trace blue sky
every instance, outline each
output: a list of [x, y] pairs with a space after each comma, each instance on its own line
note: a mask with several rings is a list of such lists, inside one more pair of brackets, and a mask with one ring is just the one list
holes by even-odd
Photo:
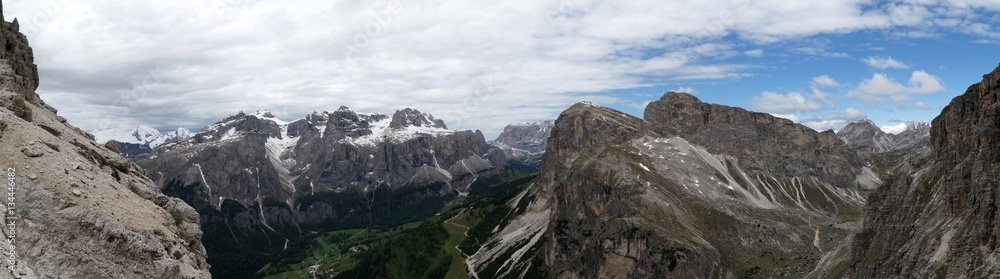
[[[665, 80], [662, 85], [619, 91], [620, 96], [630, 96], [631, 103], [610, 105], [629, 113], [641, 116], [644, 102], [656, 100], [666, 91], [691, 91], [703, 101], [741, 107], [752, 110], [769, 112], [804, 123], [816, 129], [838, 129], [850, 121], [868, 118], [892, 132], [898, 132], [907, 121], [931, 121], [951, 99], [963, 93], [971, 85], [980, 81], [983, 75], [990, 72], [1000, 64], [1000, 52], [995, 42], [979, 41], [980, 37], [954, 33], [943, 33], [927, 38], [902, 38], [886, 36], [886, 32], [856, 32], [858, 33], [815, 36], [805, 40], [805, 44], [813, 43], [822, 46], [823, 54], [803, 53], [795, 49], [801, 46], [747, 44], [743, 49], [734, 50], [746, 52], [760, 49], [760, 56], [740, 56], [727, 58], [727, 62], [752, 65], [746, 77], [714, 80]], [[937, 79], [941, 86], [940, 90], [932, 90], [925, 94], [909, 94], [902, 100], [867, 100], [851, 91], [857, 91], [862, 83], [872, 79], [878, 74], [907, 87], [914, 71], [922, 71]], [[782, 110], [755, 103], [755, 97], [760, 98], [764, 91], [779, 94], [790, 104], [798, 104], [799, 111]], [[827, 95], [828, 102], [812, 97], [816, 89]], [[790, 100], [788, 96], [797, 93], [806, 100], [803, 104]], [[835, 83], [817, 84], [817, 78]]]
[[167, 131], [181, 126], [195, 131], [238, 111], [266, 109], [285, 120], [301, 118], [313, 111], [334, 110], [345, 104], [356, 111], [389, 114], [408, 106], [435, 115], [456, 129], [480, 129], [493, 138], [508, 124], [552, 119], [575, 102], [586, 100], [641, 116], [641, 106], [672, 90], [691, 91], [704, 101], [772, 113], [820, 130], [839, 128], [851, 121], [868, 117], [891, 132], [898, 132], [902, 122], [932, 120], [946, 103], [1000, 64], [1000, 0], [792, 1], [764, 0], [616, 1], [558, 0], [491, 1], [441, 0], [320, 1], [316, 0], [275, 1], [235, 0], [119, 1], [7, 0], [3, 12], [8, 21], [16, 17], [32, 45], [42, 80], [38, 93], [72, 123], [86, 130], [143, 124]]

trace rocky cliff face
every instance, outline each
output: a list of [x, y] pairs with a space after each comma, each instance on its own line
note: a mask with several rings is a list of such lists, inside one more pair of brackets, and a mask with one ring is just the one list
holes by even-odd
[[540, 154], [545, 151], [547, 141], [554, 123], [553, 121], [541, 121], [543, 122], [530, 123], [515, 125], [507, 125], [499, 136], [491, 144], [501, 149], [509, 156], [523, 156]]
[[15, 214], [6, 216], [1, 245], [5, 248], [15, 245], [17, 263], [13, 273], [0, 272], [0, 278], [210, 278], [205, 251], [201, 243], [202, 232], [196, 212], [181, 200], [165, 196], [146, 178], [143, 170], [102, 145], [96, 144], [91, 136], [68, 124], [34, 92], [38, 85], [38, 74], [26, 37], [19, 32], [16, 18], [13, 23], [0, 22], [0, 38], [7, 46], [0, 51], [0, 163], [11, 179], [13, 193], [5, 186], [6, 197], [13, 195], [13, 202], [0, 205], [0, 211]]
[[887, 134], [869, 120], [865, 119], [850, 123], [838, 132], [836, 136], [852, 147], [868, 152], [879, 153], [891, 151], [898, 151], [905, 152], [927, 150], [930, 146], [930, 124], [926, 123], [913, 123], [909, 124], [906, 130], [898, 134]]
[[[356, 113], [345, 106], [331, 112], [316, 112], [296, 121], [284, 122], [268, 112], [249, 114], [239, 113], [207, 127], [188, 140], [164, 144], [150, 154], [138, 157], [136, 162], [151, 171], [150, 176], [168, 194], [183, 198], [199, 209], [207, 232], [213, 232], [212, 236], [232, 240], [229, 246], [206, 242], [213, 267], [254, 272], [262, 266], [308, 230], [338, 229], [409, 220], [434, 213], [447, 198], [466, 194], [470, 184], [481, 176], [492, 176], [504, 161], [502, 152], [488, 145], [481, 131], [449, 131], [443, 121], [413, 109], [399, 110], [392, 116]], [[238, 268], [218, 256], [237, 248], [247, 250], [246, 254], [259, 254], [264, 261]], [[248, 232], [245, 236], [228, 234], [229, 229]], [[245, 245], [252, 239], [261, 239], [264, 243], [257, 245]], [[225, 274], [231, 277], [240, 277], [248, 274]]]
[[497, 139], [489, 143], [493, 146], [498, 148], [503, 151], [512, 166], [518, 165], [522, 166], [522, 170], [531, 172], [536, 171], [540, 165], [541, 158], [546, 148], [546, 144], [550, 135], [553, 125], [553, 121], [544, 121], [540, 122], [515, 125], [507, 125]]
[[847, 271], [850, 237], [859, 228], [864, 195], [880, 181], [864, 160], [829, 132], [821, 133], [783, 119], [730, 107], [703, 103], [691, 95], [668, 93], [647, 107], [644, 120], [610, 109], [580, 102], [561, 114], [552, 131], [537, 180], [514, 202], [525, 204], [525, 213], [513, 219], [486, 247], [471, 257], [472, 268], [485, 273], [497, 265], [513, 267], [516, 271], [479, 276], [517, 278], [517, 269], [544, 262], [558, 278], [700, 278], [833, 276]]
[[854, 263], [852, 275], [858, 278], [920, 277], [927, 278], [986, 278], [996, 276], [1000, 271], [997, 237], [1000, 233], [1000, 217], [997, 213], [998, 180], [1000, 173], [1000, 101], [1000, 67], [984, 76], [982, 82], [973, 85], [962, 95], [955, 98], [933, 122], [930, 132], [931, 152], [929, 165], [920, 169], [909, 163], [898, 167], [893, 177], [870, 196], [863, 232], [855, 238], [853, 256]]
[[837, 132], [837, 137], [852, 147], [871, 152], [886, 152], [894, 149], [895, 144], [894, 139], [890, 137], [891, 135], [886, 133], [879, 128], [875, 123], [870, 120], [865, 119], [852, 122]]

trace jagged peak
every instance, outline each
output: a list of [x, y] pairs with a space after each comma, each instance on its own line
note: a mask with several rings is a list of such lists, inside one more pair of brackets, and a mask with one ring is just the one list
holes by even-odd
[[407, 127], [422, 127], [433, 128], [448, 129], [444, 121], [440, 119], [437, 119], [432, 115], [428, 113], [422, 113], [415, 109], [409, 108], [405, 108], [401, 110], [398, 110], [393, 114], [391, 123], [390, 124], [390, 128], [397, 129], [401, 129]]
[[660, 100], [669, 102], [674, 103], [692, 103], [690, 104], [698, 103], [702, 103], [702, 101], [693, 95], [688, 93], [678, 92], [672, 91], [668, 91], [661, 96]]
[[255, 116], [259, 118], [275, 118], [275, 116], [269, 111], [265, 109], [259, 109], [254, 112], [253, 116]]

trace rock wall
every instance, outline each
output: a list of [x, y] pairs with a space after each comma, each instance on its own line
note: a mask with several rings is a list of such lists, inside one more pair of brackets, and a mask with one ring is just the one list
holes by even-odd
[[997, 237], [1000, 233], [1000, 216], [997, 211], [1000, 168], [1000, 67], [969, 88], [963, 95], [956, 97], [934, 120], [930, 130], [932, 163], [923, 169], [901, 168], [890, 181], [882, 186], [869, 198], [868, 213], [863, 232], [856, 237], [853, 252], [854, 264], [852, 276], [859, 278], [919, 277], [928, 278], [989, 278], [1000, 274], [1000, 269]]
[[[16, 18], [13, 23], [0, 22], [0, 40], [5, 44], [0, 53], [0, 164], [14, 179], [14, 203], [0, 204], [0, 212], [14, 211], [16, 219], [8, 218], [0, 244], [5, 248], [15, 243], [17, 264], [14, 273], [0, 272], [0, 278], [210, 278], [205, 251], [201, 243], [202, 234], [197, 213], [181, 200], [164, 196], [146, 176], [146, 172], [103, 145], [94, 142], [92, 136], [69, 124], [33, 92], [38, 86], [38, 74], [27, 39], [19, 30]], [[7, 228], [15, 226], [14, 236]]]

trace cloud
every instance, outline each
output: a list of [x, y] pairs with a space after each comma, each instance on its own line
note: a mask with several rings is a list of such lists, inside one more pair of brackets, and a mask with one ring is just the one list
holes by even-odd
[[645, 101], [641, 103], [631, 103], [627, 105], [640, 111], [642, 111], [652, 102], [648, 101]]
[[799, 92], [789, 92], [785, 94], [781, 94], [767, 91], [763, 93], [759, 96], [753, 97], [753, 106], [756, 110], [776, 114], [791, 114], [797, 112], [809, 112], [816, 111], [822, 108], [821, 104], [813, 100], [805, 98]]
[[830, 52], [822, 48], [814, 47], [800, 47], [792, 49], [795, 53], [803, 54], [813, 56], [818, 56], [838, 58], [846, 58], [851, 56], [847, 53], [839, 52]]
[[838, 82], [831, 78], [827, 75], [822, 75], [813, 78], [811, 84], [815, 87], [835, 87], [840, 85]]
[[678, 88], [670, 91], [687, 93], [694, 95], [697, 95], [698, 93], [699, 92], [691, 87], [688, 87], [682, 86]]
[[755, 49], [753, 50], [749, 50], [744, 52], [745, 55], [753, 57], [759, 57], [763, 56], [764, 51], [761, 49]]
[[883, 70], [891, 68], [898, 69], [905, 69], [910, 67], [910, 66], [902, 62], [895, 60], [890, 56], [885, 57], [868, 57], [861, 60], [864, 63], [874, 68]]
[[916, 101], [913, 106], [915, 109], [924, 110], [933, 110], [934, 108], [920, 101]]
[[880, 128], [883, 132], [891, 134], [898, 134], [906, 130], [908, 126], [908, 123], [903, 122], [892, 125], [882, 125]]
[[848, 96], [858, 98], [869, 104], [884, 103], [889, 102], [900, 103], [904, 101], [912, 100], [914, 96], [926, 95], [944, 91], [945, 89], [938, 77], [929, 74], [923, 71], [914, 71], [907, 85], [903, 85], [895, 81], [887, 75], [880, 73], [875, 73], [871, 79], [867, 79], [861, 82], [858, 87], [848, 92]]
[[776, 117], [783, 118], [790, 120], [797, 123], [801, 120], [801, 118], [795, 114], [781, 114], [771, 113], [771, 115]]
[[835, 130], [839, 130], [851, 122], [858, 120], [867, 118], [867, 114], [862, 110], [855, 108], [846, 108], [846, 109], [836, 112], [815, 117], [802, 122], [802, 124], [818, 131]]
[[[8, 19], [16, 17], [31, 42], [41, 76], [40, 94], [73, 123], [89, 130], [116, 123], [140, 123], [167, 130], [182, 126], [194, 130], [240, 110], [269, 109], [286, 119], [299, 118], [315, 110], [332, 110], [345, 104], [359, 111], [389, 113], [406, 106], [435, 114], [457, 129], [483, 129], [487, 134], [500, 132], [505, 124], [550, 119], [580, 99], [604, 103], [624, 103], [621, 97], [608, 92], [659, 85], [665, 80], [744, 78], [762, 66], [732, 61], [741, 46], [758, 44], [761, 48], [742, 52], [751, 57], [787, 40], [907, 26], [926, 16], [905, 8], [891, 13], [889, 5], [872, 5], [867, 1], [602, 1], [555, 0], [483, 2], [390, 0], [386, 1], [297, 1], [290, 3], [270, 1], [7, 1], [4, 12]], [[797, 53], [848, 58], [847, 53], [804, 47]], [[790, 110], [814, 110], [819, 102], [807, 99]], [[992, 5], [978, 2], [954, 14], [975, 14], [975, 8]], [[975, 32], [994, 32], [979, 25]]]

